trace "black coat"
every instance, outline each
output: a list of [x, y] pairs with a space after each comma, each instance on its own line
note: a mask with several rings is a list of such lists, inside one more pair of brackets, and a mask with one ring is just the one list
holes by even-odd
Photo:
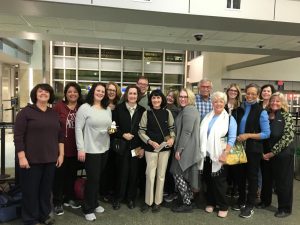
[[145, 108], [137, 104], [137, 106], [132, 118], [132, 119], [124, 101], [118, 105], [116, 107], [113, 113], [113, 119], [116, 123], [117, 127], [117, 130], [116, 137], [122, 138], [123, 134], [126, 133], [130, 133], [134, 135], [134, 137], [131, 141], [127, 141], [129, 150], [142, 146], [142, 142], [139, 137], [138, 132], [139, 128], [139, 124], [144, 111], [145, 111]]

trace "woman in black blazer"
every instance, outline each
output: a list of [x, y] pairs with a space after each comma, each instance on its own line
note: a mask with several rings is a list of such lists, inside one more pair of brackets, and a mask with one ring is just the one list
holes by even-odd
[[[138, 135], [139, 125], [142, 115], [145, 110], [145, 108], [137, 104], [140, 97], [140, 91], [138, 87], [134, 85], [131, 85], [126, 88], [124, 95], [124, 102], [118, 105], [117, 106], [113, 115], [113, 119], [116, 123], [117, 129], [116, 137], [121, 138], [126, 141], [127, 145], [126, 147], [126, 151], [123, 155], [117, 154], [116, 158], [117, 172], [117, 180], [116, 191], [113, 203], [113, 209], [117, 211], [120, 207], [120, 201], [125, 200], [127, 201], [127, 205], [129, 209], [133, 209], [135, 206], [135, 200], [137, 191], [138, 163], [139, 159], [143, 157], [144, 151], [142, 148], [142, 142]], [[132, 156], [132, 150], [136, 149], [135, 150], [136, 156]]]

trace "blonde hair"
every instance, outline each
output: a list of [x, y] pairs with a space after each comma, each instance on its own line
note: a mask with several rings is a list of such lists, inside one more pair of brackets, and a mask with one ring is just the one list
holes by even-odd
[[214, 92], [211, 96], [211, 101], [213, 102], [218, 99], [222, 99], [226, 105], [227, 103], [227, 96], [224, 92], [216, 91], [218, 92]]
[[231, 83], [228, 87], [226, 91], [228, 101], [229, 99], [228, 94], [229, 90], [233, 87], [237, 89], [238, 93], [235, 100], [236, 100], [235, 105], [234, 103], [234, 108], [236, 108], [240, 106], [242, 102], [242, 93], [240, 88], [239, 85], [238, 85], [235, 83]]
[[[272, 98], [277, 97], [279, 97], [279, 99], [281, 103], [281, 109], [282, 109], [286, 112], [290, 111], [288, 109], [288, 104], [284, 96], [281, 92], [276, 92], [272, 94], [270, 98], [269, 102], [271, 102]], [[270, 103], [268, 106], [269, 110], [270, 108]]]
[[179, 100], [180, 92], [183, 91], [187, 93], [188, 101], [188, 105], [195, 105], [195, 95], [192, 90], [191, 90], [187, 88], [184, 88], [180, 89], [177, 99], [178, 104], [179, 102]]

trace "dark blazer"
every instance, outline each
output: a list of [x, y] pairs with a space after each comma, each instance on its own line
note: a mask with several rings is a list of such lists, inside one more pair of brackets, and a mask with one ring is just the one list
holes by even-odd
[[129, 150], [142, 146], [142, 142], [139, 137], [138, 133], [139, 127], [139, 123], [143, 114], [145, 110], [145, 108], [137, 104], [137, 106], [134, 113], [132, 119], [124, 101], [123, 103], [118, 104], [115, 109], [113, 115], [113, 119], [116, 123], [117, 127], [117, 130], [116, 137], [122, 138], [123, 134], [126, 133], [130, 133], [134, 135], [134, 137], [131, 141], [127, 141], [128, 143], [128, 148]]

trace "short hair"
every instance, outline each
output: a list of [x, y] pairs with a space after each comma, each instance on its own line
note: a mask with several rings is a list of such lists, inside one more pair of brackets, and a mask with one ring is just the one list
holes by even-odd
[[271, 91], [271, 94], [275, 93], [275, 91], [276, 91], [274, 86], [271, 84], [265, 84], [267, 85], [263, 85], [260, 89], [259, 99], [262, 100], [263, 100], [262, 95], [263, 90], [268, 87], [270, 87]]
[[260, 92], [260, 88], [257, 84], [251, 83], [249, 84], [245, 87], [245, 93], [246, 93], [248, 89], [253, 87], [254, 88], [257, 90], [257, 94], [261, 93]]
[[138, 76], [136, 83], [137, 83], [141, 80], [146, 80], [148, 83], [149, 85], [149, 81], [148, 77], [144, 76], [145, 75], [142, 75]]
[[163, 99], [162, 100], [160, 107], [162, 108], [166, 107], [167, 103], [165, 95], [163, 94], [161, 90], [157, 89], [155, 90], [153, 90], [148, 97], [148, 104], [150, 108], [153, 108], [153, 105], [151, 100], [153, 96], [159, 96]]
[[64, 89], [64, 101], [67, 105], [68, 103], [67, 96], [66, 96], [68, 91], [70, 87], [74, 87], [77, 91], [79, 96], [77, 102], [78, 105], [81, 105], [82, 103], [82, 98], [81, 87], [75, 82], [71, 82], [67, 83]]
[[206, 78], [204, 78], [200, 80], [198, 84], [198, 88], [202, 83], [208, 83], [206, 82], [210, 83], [211, 88], [213, 88], [213, 84], [212, 81]]
[[113, 99], [113, 104], [116, 105], [119, 101], [121, 97], [122, 94], [120, 86], [116, 83], [111, 81], [110, 82], [106, 84], [106, 89], [110, 88], [109, 87], [109, 85], [113, 85], [116, 89], [116, 96], [114, 100]]
[[[288, 112], [289, 111], [288, 104], [284, 96], [285, 95], [280, 92], [276, 92], [272, 94], [270, 100], [269, 100], [271, 103], [272, 98], [276, 97], [280, 97], [279, 98], [281, 102], [281, 109], [285, 111], [286, 112]], [[270, 103], [268, 106], [268, 109], [270, 109]]]
[[54, 94], [54, 90], [53, 89], [49, 84], [45, 83], [40, 83], [38, 84], [32, 89], [30, 93], [30, 97], [31, 101], [35, 104], [37, 103], [37, 90], [40, 89], [44, 90], [45, 91], [49, 92], [50, 96], [49, 97], [48, 103], [51, 104], [53, 103], [55, 98]]
[[137, 90], [137, 95], [138, 93], [137, 100], [138, 103], [141, 98], [141, 93], [139, 88], [135, 85], [131, 85], [127, 86], [127, 87], [123, 96], [124, 96], [123, 98], [125, 102], [128, 102], [128, 95], [129, 89], [133, 88]]
[[211, 96], [211, 101], [213, 102], [218, 99], [222, 99], [226, 105], [227, 103], [227, 96], [224, 92], [218, 91], [214, 92]]
[[233, 87], [237, 89], [238, 93], [236, 97], [236, 101], [234, 107], [235, 108], [236, 108], [240, 106], [242, 101], [242, 93], [240, 88], [238, 84], [234, 83], [231, 83], [228, 87], [226, 91], [227, 99], [228, 102], [229, 98], [228, 94], [229, 90]]
[[181, 88], [178, 95], [177, 99], [178, 103], [179, 101], [180, 92], [183, 91], [187, 93], [188, 101], [188, 105], [195, 105], [195, 95], [192, 90], [191, 90], [188, 88]]
[[93, 106], [94, 102], [94, 97], [95, 89], [99, 86], [100, 86], [104, 87], [105, 91], [105, 94], [101, 102], [101, 106], [105, 109], [106, 109], [109, 103], [109, 100], [107, 96], [107, 92], [105, 84], [100, 82], [96, 82], [98, 83], [94, 83], [91, 88], [86, 97], [86, 103], [87, 103], [92, 106]]
[[167, 96], [171, 93], [173, 93], [174, 103], [175, 106], [179, 105], [178, 104], [177, 98], [178, 94], [178, 91], [176, 90], [170, 89], [169, 91], [168, 89], [166, 96]]

